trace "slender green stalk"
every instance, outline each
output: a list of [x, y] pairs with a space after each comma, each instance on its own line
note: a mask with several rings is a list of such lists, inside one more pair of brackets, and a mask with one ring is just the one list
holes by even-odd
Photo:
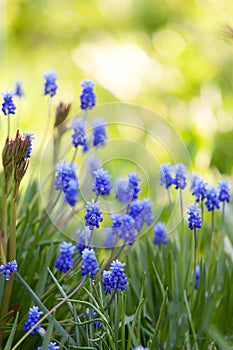
[[184, 214], [183, 207], [183, 202], [182, 191], [183, 190], [179, 189], [180, 205], [181, 217], [182, 233], [183, 235], [184, 233], [184, 222], [183, 218]]
[[170, 193], [169, 188], [167, 188], [168, 203], [169, 205], [170, 216], [172, 216], [172, 205]]
[[[10, 227], [9, 248], [9, 261], [17, 260], [16, 259], [16, 205], [17, 197], [15, 197], [16, 190], [16, 183], [14, 180], [12, 195], [11, 199], [10, 218]], [[0, 317], [0, 319], [4, 318], [4, 316], [8, 313], [11, 297], [13, 285], [14, 277], [14, 273], [12, 273], [9, 281], [6, 281], [2, 300], [2, 307]], [[1, 330], [0, 335], [0, 349], [3, 341], [4, 330]]]
[[201, 216], [202, 222], [203, 224], [204, 216], [204, 202], [205, 201], [201, 200]]
[[9, 185], [9, 181], [5, 176], [4, 185], [4, 191], [2, 195], [2, 206], [1, 219], [0, 238], [0, 255], [2, 259], [3, 264], [7, 263], [7, 231], [8, 211], [7, 212], [8, 205], [8, 201]]
[[194, 227], [194, 287], [195, 289], [196, 275], [196, 254], [197, 246], [196, 231], [196, 227]]
[[211, 220], [211, 241], [213, 239], [214, 235], [214, 210], [212, 210], [212, 214], [210, 215], [212, 215]]
[[223, 201], [222, 208], [222, 238], [224, 238], [224, 230], [225, 216], [225, 201]]

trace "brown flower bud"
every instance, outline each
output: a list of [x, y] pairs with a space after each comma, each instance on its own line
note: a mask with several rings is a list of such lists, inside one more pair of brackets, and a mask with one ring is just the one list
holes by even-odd
[[12, 161], [12, 157], [13, 141], [8, 139], [10, 138], [8, 137], [7, 137], [4, 148], [3, 147], [2, 156], [2, 162], [4, 170], [4, 174], [6, 179], [9, 180], [11, 176], [13, 167]]
[[27, 136], [23, 141], [19, 133], [19, 130], [17, 130], [16, 136], [14, 141], [13, 142], [12, 155], [13, 167], [19, 167], [23, 159], [26, 158], [27, 153], [30, 140], [30, 136]]
[[60, 102], [56, 109], [56, 113], [55, 120], [54, 128], [56, 128], [62, 124], [67, 117], [69, 113], [71, 107], [71, 103], [66, 103]]

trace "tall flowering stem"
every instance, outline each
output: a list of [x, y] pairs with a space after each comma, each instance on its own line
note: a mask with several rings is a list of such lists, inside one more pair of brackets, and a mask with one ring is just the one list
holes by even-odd
[[200, 215], [200, 211], [201, 211], [196, 203], [193, 203], [188, 206], [187, 214], [189, 215], [188, 219], [188, 223], [190, 230], [193, 230], [194, 234], [194, 286], [195, 288], [196, 280], [196, 254], [197, 246], [196, 229], [202, 227], [202, 220]]

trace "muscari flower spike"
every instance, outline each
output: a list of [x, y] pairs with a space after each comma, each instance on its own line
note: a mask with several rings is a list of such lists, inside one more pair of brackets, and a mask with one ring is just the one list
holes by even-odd
[[139, 232], [141, 231], [143, 226], [145, 223], [149, 226], [153, 223], [154, 219], [154, 214], [152, 209], [153, 207], [153, 203], [149, 198], [145, 198], [141, 201], [133, 201], [130, 203], [129, 210], [129, 215], [133, 217], [135, 221], [135, 229]]
[[13, 101], [13, 97], [14, 95], [12, 91], [1, 94], [3, 95], [2, 111], [4, 114], [5, 115], [15, 114], [16, 108], [16, 107]]
[[138, 194], [140, 191], [139, 185], [140, 179], [136, 173], [132, 172], [128, 174], [129, 183], [132, 187], [133, 191], [133, 200], [136, 200], [138, 198]]
[[74, 253], [76, 247], [71, 243], [66, 242], [62, 242], [60, 245], [60, 254], [55, 264], [56, 268], [65, 273], [70, 270], [74, 263], [74, 261], [72, 257]]
[[158, 245], [159, 247], [162, 244], [167, 244], [168, 242], [167, 230], [165, 224], [161, 222], [159, 222], [154, 226], [153, 230], [154, 234], [154, 241], [153, 239], [154, 244]]
[[15, 82], [15, 88], [14, 95], [20, 98], [24, 96], [24, 93], [22, 89], [22, 81], [18, 80]]
[[10, 280], [10, 277], [12, 273], [17, 271], [18, 266], [16, 260], [14, 260], [12, 261], [7, 263], [0, 266], [0, 275], [3, 275], [4, 276], [6, 281]]
[[71, 206], [73, 207], [76, 205], [78, 198], [78, 192], [79, 186], [78, 179], [76, 175], [76, 167], [74, 163], [70, 162], [63, 162], [65, 163], [61, 163], [57, 164], [56, 169], [56, 175], [54, 184], [56, 190], [62, 190], [64, 194], [66, 202]]
[[200, 276], [200, 267], [198, 264], [196, 267], [195, 285], [195, 289], [198, 289], [199, 282]]
[[28, 149], [27, 153], [26, 158], [30, 158], [31, 157], [32, 147], [32, 142], [35, 138], [35, 137], [33, 132], [24, 132], [21, 137], [22, 140], [25, 140], [28, 135], [30, 139], [28, 147]]
[[94, 120], [92, 124], [93, 130], [93, 146], [95, 147], [104, 146], [106, 142], [107, 138], [106, 127], [106, 122], [102, 121], [104, 120], [97, 119], [95, 120]]
[[173, 169], [175, 177], [173, 180], [173, 184], [175, 185], [175, 189], [182, 189], [182, 190], [186, 187], [187, 183], [186, 178], [186, 169], [184, 165], [179, 163], [175, 165], [174, 165]]
[[133, 218], [129, 215], [128, 214], [122, 215], [118, 213], [111, 215], [112, 224], [111, 229], [112, 234], [114, 235], [114, 234], [118, 235], [118, 237], [129, 243], [129, 246], [133, 244], [136, 238], [135, 229], [135, 222]]
[[81, 83], [81, 87], [83, 88], [82, 92], [80, 96], [80, 100], [81, 104], [80, 107], [82, 110], [86, 110], [91, 109], [95, 106], [96, 102], [96, 95], [93, 90], [94, 86], [94, 83], [90, 80], [85, 80]]
[[160, 168], [160, 185], [166, 186], [165, 187], [167, 190], [173, 183], [172, 173], [173, 169], [170, 163], [165, 163], [167, 164], [162, 164]]
[[225, 202], [229, 203], [231, 198], [230, 190], [231, 192], [230, 184], [228, 180], [219, 180], [218, 184], [219, 192], [218, 198], [221, 202]]
[[[57, 342], [50, 342], [48, 345], [47, 350], [58, 350], [61, 348], [55, 343]], [[41, 346], [36, 349], [38, 350], [42, 350], [42, 346]]]
[[205, 203], [208, 210], [208, 211], [212, 211], [220, 208], [220, 201], [218, 196], [218, 192], [216, 187], [211, 187], [207, 189], [206, 203], [205, 201]]
[[192, 174], [191, 179], [191, 188], [192, 196], [193, 194], [196, 198], [196, 202], [198, 202], [202, 201], [206, 198], [207, 194], [207, 182], [206, 182], [201, 178], [199, 174]]
[[82, 253], [82, 260], [81, 271], [81, 275], [86, 275], [90, 274], [90, 278], [93, 278], [95, 275], [98, 268], [95, 252], [93, 249], [85, 248]]
[[82, 146], [86, 147], [88, 141], [87, 138], [85, 130], [86, 125], [85, 121], [81, 118], [80, 118], [73, 120], [72, 125], [72, 127], [74, 132], [72, 135], [72, 142], [74, 147], [77, 148], [79, 145]]
[[[90, 309], [88, 307], [86, 310], [86, 316], [85, 315], [83, 317], [85, 318], [87, 316], [89, 319], [96, 318], [97, 318], [97, 313], [93, 310], [92, 309], [90, 313]], [[102, 322], [100, 321], [94, 321], [93, 323], [94, 327], [100, 327], [102, 324]]]
[[77, 230], [77, 236], [78, 234], [77, 243], [77, 249], [81, 255], [82, 253], [85, 248], [92, 247], [92, 244], [91, 241], [88, 247], [87, 245], [90, 240], [91, 235], [91, 231], [89, 230], [86, 231], [82, 230]]
[[187, 214], [189, 215], [188, 220], [189, 227], [192, 231], [193, 230], [197, 228], [201, 228], [202, 226], [202, 220], [200, 214], [201, 210], [200, 209], [196, 203], [193, 203], [189, 205], [187, 209]]
[[116, 260], [115, 260], [111, 262], [110, 271], [103, 271], [102, 278], [103, 276], [103, 284], [104, 290], [107, 294], [111, 294], [112, 290], [116, 290], [119, 289], [123, 291], [125, 288], [126, 283], [127, 285], [127, 277], [125, 273], [124, 274], [124, 269], [125, 263], [120, 263], [120, 261]]
[[116, 179], [115, 184], [116, 195], [115, 197], [119, 202], [124, 203], [130, 203], [133, 198], [134, 191], [132, 186], [130, 184], [128, 179], [122, 178], [118, 178], [120, 179]]
[[99, 223], [103, 221], [102, 214], [101, 210], [100, 212], [100, 207], [98, 202], [95, 203], [92, 199], [92, 202], [88, 202], [86, 206], [85, 207], [87, 211], [87, 213], [85, 217], [85, 226], [89, 226], [89, 229], [93, 231], [94, 227], [99, 228]]
[[110, 180], [111, 176], [108, 170], [103, 170], [105, 169], [101, 168], [97, 170], [96, 170], [94, 174], [95, 176], [95, 181], [93, 185], [92, 191], [96, 193], [96, 196], [103, 195], [109, 195], [112, 188]]
[[57, 73], [55, 71], [51, 70], [45, 73], [44, 72], [43, 78], [45, 79], [44, 88], [44, 95], [50, 95], [48, 96], [53, 97], [55, 94], [56, 96], [56, 91], [58, 87], [58, 85], [56, 83], [57, 77]]
[[[33, 306], [29, 308], [29, 312], [27, 321], [24, 323], [24, 327], [26, 331], [29, 331], [40, 319], [41, 314], [43, 314], [43, 312], [39, 310], [38, 306]], [[40, 328], [40, 325], [39, 325], [29, 334], [33, 335], [38, 332], [39, 332]]]

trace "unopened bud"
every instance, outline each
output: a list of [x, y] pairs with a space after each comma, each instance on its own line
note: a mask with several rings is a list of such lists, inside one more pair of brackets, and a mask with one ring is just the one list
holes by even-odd
[[10, 138], [8, 137], [7, 137], [4, 148], [3, 147], [2, 156], [2, 162], [4, 170], [4, 174], [6, 179], [9, 180], [12, 173], [13, 166], [12, 161], [12, 157], [13, 141], [8, 139]]
[[14, 142], [13, 140], [13, 144], [12, 154], [13, 166], [15, 167], [19, 167], [23, 159], [26, 158], [30, 141], [30, 136], [26, 136], [26, 137], [23, 141], [20, 135], [18, 129], [16, 135]]
[[54, 128], [56, 128], [62, 124], [67, 117], [69, 113], [71, 107], [71, 103], [66, 103], [60, 102], [56, 109], [56, 113], [55, 120]]

